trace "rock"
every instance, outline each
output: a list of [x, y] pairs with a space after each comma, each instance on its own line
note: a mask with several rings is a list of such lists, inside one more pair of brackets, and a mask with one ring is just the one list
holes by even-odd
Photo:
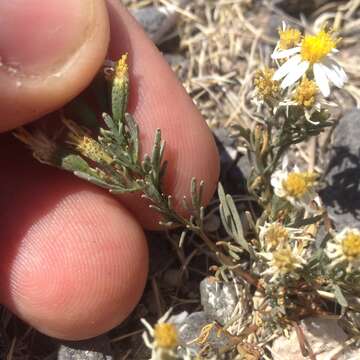
[[[346, 334], [338, 324], [336, 320], [313, 318], [309, 318], [302, 321], [300, 325], [304, 333], [304, 335], [316, 357], [317, 360], [326, 360], [335, 359], [335, 354], [337, 360], [355, 360], [360, 358], [360, 349], [351, 348], [341, 352], [341, 347], [348, 338]], [[301, 353], [298, 340], [295, 329], [291, 331], [289, 339], [283, 336], [274, 341], [272, 347], [272, 353], [275, 359], [280, 359], [303, 360], [305, 359]]]
[[219, 282], [216, 278], [212, 277], [207, 277], [202, 281], [200, 285], [201, 303], [203, 307], [205, 313], [213, 320], [217, 321], [220, 325], [224, 326], [230, 319], [239, 300], [233, 283], [229, 283]]
[[167, 62], [175, 73], [176, 73], [177, 77], [182, 83], [186, 82], [188, 75], [189, 59], [188, 59], [184, 56], [180, 54], [174, 53], [167, 53], [163, 55]]
[[[179, 330], [179, 336], [181, 344], [186, 347], [197, 353], [200, 351], [203, 345], [209, 346], [215, 353], [226, 347], [230, 345], [231, 341], [231, 337], [227, 333], [223, 331], [219, 331], [220, 329], [208, 315], [204, 312], [196, 312], [189, 315], [182, 323], [178, 328]], [[206, 325], [209, 325], [209, 332], [205, 342], [201, 342], [199, 337], [203, 330]]]
[[186, 58], [186, 57], [181, 54], [173, 54], [169, 53], [171, 54], [164, 54], [164, 56], [168, 64], [174, 69], [184, 66], [184, 64], [187, 65], [188, 61]]
[[248, 285], [237, 283], [235, 289], [235, 284], [232, 282], [223, 282], [219, 281], [214, 277], [209, 276], [200, 283], [200, 287], [201, 303], [205, 312], [209, 318], [218, 323], [219, 325], [224, 326], [232, 319], [237, 318], [236, 322], [227, 329], [233, 335], [237, 335], [236, 333], [241, 326], [247, 321], [250, 310], [251, 297], [249, 291]]
[[353, 226], [360, 221], [360, 184], [359, 180], [360, 176], [360, 110], [354, 110], [349, 112], [339, 120], [339, 123], [335, 129], [333, 146], [330, 152], [328, 164], [325, 179], [327, 187], [319, 193], [328, 210], [330, 218], [333, 220], [338, 231], [347, 226]]
[[112, 353], [109, 338], [104, 335], [95, 338], [83, 341], [73, 342], [62, 342], [60, 345], [57, 356], [57, 360], [114, 360]]
[[167, 21], [169, 14], [166, 10], [166, 8], [162, 7], [148, 6], [148, 7], [137, 9], [131, 10], [132, 14], [145, 31], [149, 36], [156, 44], [160, 43], [164, 32], [163, 28]]
[[[131, 9], [130, 10], [132, 14], [143, 28], [152, 40], [158, 45], [162, 43], [166, 35], [174, 29], [178, 18], [178, 12], [175, 7], [171, 6], [149, 6], [141, 8]], [[185, 6], [188, 1], [189, 0], [183, 0], [178, 3], [179, 8]]]

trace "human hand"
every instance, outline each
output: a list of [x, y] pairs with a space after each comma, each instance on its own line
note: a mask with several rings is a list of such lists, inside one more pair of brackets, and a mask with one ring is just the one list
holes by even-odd
[[[30, 157], [28, 151], [10, 135], [5, 133], [0, 136], [0, 247], [0, 301], [17, 315], [42, 332], [55, 337], [74, 340], [95, 336], [119, 324], [132, 310], [141, 296], [147, 276], [148, 256], [146, 241], [142, 228], [159, 229], [153, 213], [138, 197], [125, 196], [119, 201], [107, 193], [64, 172], [38, 164]], [[80, 93], [91, 81], [107, 56], [117, 60], [124, 51], [129, 53], [131, 82], [130, 110], [139, 124], [144, 153], [151, 149], [155, 129], [160, 127], [167, 144], [166, 157], [170, 164], [165, 186], [177, 199], [187, 194], [192, 176], [206, 181], [204, 199], [209, 200], [215, 188], [219, 170], [219, 163], [215, 144], [205, 123], [160, 54], [118, 0], [47, 0], [1, 0], [0, 5], [1, 20], [0, 25], [0, 131], [4, 132], [36, 119], [60, 107]]]

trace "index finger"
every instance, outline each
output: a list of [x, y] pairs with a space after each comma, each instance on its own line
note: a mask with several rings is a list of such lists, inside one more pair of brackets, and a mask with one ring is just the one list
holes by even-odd
[[[124, 52], [129, 52], [131, 91], [129, 112], [133, 114], [139, 125], [142, 149], [143, 153], [150, 153], [156, 128], [160, 128], [166, 143], [165, 157], [169, 164], [165, 181], [165, 190], [172, 195], [179, 201], [184, 195], [189, 196], [190, 183], [192, 177], [205, 181], [204, 203], [208, 202], [213, 194], [219, 176], [219, 161], [217, 149], [212, 135], [205, 121], [164, 59], [162, 55], [133, 18], [118, 0], [107, 0], [110, 17], [111, 37], [109, 56], [116, 61]], [[132, 196], [121, 196], [122, 202], [132, 211], [142, 225], [150, 229], [158, 228], [158, 218], [143, 200]]]

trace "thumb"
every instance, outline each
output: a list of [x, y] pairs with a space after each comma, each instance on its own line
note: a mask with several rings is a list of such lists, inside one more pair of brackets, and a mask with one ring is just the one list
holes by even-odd
[[0, 0], [0, 131], [5, 131], [37, 118], [60, 107], [79, 93], [89, 84], [101, 65], [106, 54], [109, 38], [109, 24], [104, 0]]

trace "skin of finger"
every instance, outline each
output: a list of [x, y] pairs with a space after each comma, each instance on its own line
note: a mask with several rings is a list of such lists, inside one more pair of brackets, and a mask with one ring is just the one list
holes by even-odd
[[[60, 107], [80, 93], [91, 81], [102, 64], [106, 54], [110, 37], [108, 16], [104, 0], [79, 0], [75, 2], [71, 0], [51, 0], [45, 2], [41, 0], [27, 0], [27, 4], [21, 4], [26, 0], [16, 1], [5, 0], [0, 7], [5, 9], [2, 14], [2, 35], [0, 35], [0, 111], [1, 115], [0, 124], [0, 131], [5, 131], [33, 120]], [[37, 66], [29, 64], [22, 66], [12, 62], [10, 55], [5, 51], [19, 53], [23, 62], [30, 62], [40, 57], [35, 53], [41, 51], [43, 62], [38, 62]], [[31, 46], [31, 39], [44, 33], [48, 34], [49, 39], [43, 36], [47, 46], [37, 41], [38, 46]], [[53, 56], [52, 52], [61, 53], [58, 39], [63, 38], [64, 56]], [[12, 37], [17, 46], [27, 49], [17, 48], [11, 43]], [[69, 33], [69, 39], [63, 36], [62, 32]], [[28, 34], [24, 29], [29, 26]], [[55, 24], [51, 25], [52, 19]]]
[[[109, 56], [113, 59], [118, 59], [123, 52], [129, 52], [130, 79], [131, 83], [130, 106], [130, 111], [139, 125], [143, 153], [151, 153], [154, 135], [157, 128], [161, 129], [163, 138], [166, 142], [165, 158], [169, 161], [169, 165], [165, 181], [165, 189], [167, 193], [173, 194], [175, 199], [179, 200], [185, 195], [189, 196], [190, 182], [192, 177], [205, 181], [204, 203], [208, 202], [215, 190], [219, 174], [219, 161], [217, 149], [212, 135], [202, 117], [160, 53], [128, 12], [117, 0], [107, 0], [110, 17], [111, 37]], [[158, 217], [139, 196], [127, 196], [122, 197], [122, 201], [133, 213], [144, 227], [150, 229], [159, 229]]]
[[92, 337], [109, 330], [126, 318], [140, 298], [146, 279], [148, 263], [147, 245], [143, 231], [131, 215], [111, 197], [94, 187], [66, 173], [34, 163], [27, 155], [18, 151], [18, 144], [12, 145], [15, 140], [10, 140], [10, 145], [5, 146], [3, 134], [0, 138], [2, 153], [12, 155], [0, 157], [0, 166], [2, 170], [0, 174], [0, 226], [1, 230], [0, 293], [1, 301], [18, 316], [42, 332], [57, 338], [76, 340]]

